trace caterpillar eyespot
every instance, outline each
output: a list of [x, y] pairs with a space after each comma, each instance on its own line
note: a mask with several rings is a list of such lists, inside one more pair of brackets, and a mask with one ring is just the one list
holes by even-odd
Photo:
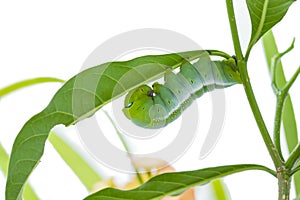
[[130, 108], [133, 104], [133, 102], [131, 102], [124, 107], [126, 108]]
[[180, 70], [176, 75], [171, 71], [167, 71], [165, 75], [165, 83], [161, 84], [157, 82], [152, 85], [152, 88], [147, 85], [142, 85], [128, 93], [125, 98], [123, 111], [127, 118], [134, 122], [137, 125], [146, 128], [160, 128], [165, 126], [178, 118], [181, 114], [193, 101], [195, 99], [201, 96], [206, 92], [216, 89], [228, 87], [235, 84], [241, 83], [239, 72], [238, 72], [234, 58], [222, 61], [211, 61], [208, 55], [201, 57], [196, 63], [186, 62], [180, 66]]

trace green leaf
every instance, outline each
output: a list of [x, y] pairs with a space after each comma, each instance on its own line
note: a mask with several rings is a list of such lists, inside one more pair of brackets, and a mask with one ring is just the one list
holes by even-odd
[[0, 142], [0, 169], [3, 173], [6, 176], [8, 172], [8, 168], [9, 156], [6, 152], [4, 148], [1, 144]]
[[21, 81], [8, 86], [2, 89], [0, 89], [0, 97], [2, 97], [9, 94], [10, 93], [22, 88], [37, 84], [51, 82], [58, 82], [63, 83], [64, 81], [60, 79], [48, 77], [37, 77], [39, 78], [35, 78]]
[[[16, 91], [17, 90], [30, 86], [42, 83], [54, 82], [58, 82], [63, 83], [64, 81], [60, 79], [56, 78], [48, 77], [39, 77], [37, 78], [29, 79], [18, 82], [10, 85], [4, 88], [0, 89], [0, 97], [2, 97]], [[9, 157], [2, 145], [0, 143], [0, 168], [6, 177], [8, 173], [8, 169]], [[23, 195], [24, 199], [33, 200], [38, 200], [39, 198], [35, 192], [30, 184], [25, 184]]]
[[281, 20], [285, 15], [287, 11], [290, 6], [295, 0], [246, 0], [247, 5], [251, 20], [252, 26], [252, 30], [250, 42], [248, 46], [246, 57], [247, 58], [253, 45], [259, 40], [262, 35], [263, 35]]
[[[282, 120], [287, 144], [289, 153], [291, 153], [298, 143], [298, 136], [297, 125], [295, 117], [294, 112], [292, 101], [290, 96], [288, 95], [285, 101], [284, 108], [283, 106]], [[279, 53], [278, 50], [274, 36], [271, 30], [264, 35], [263, 40], [263, 45], [269, 71], [270, 71], [272, 58]], [[277, 67], [277, 71], [275, 72], [276, 80], [276, 84], [277, 84], [279, 88], [281, 88], [286, 84], [286, 80], [281, 61], [280, 60]], [[298, 194], [300, 194], [300, 174], [296, 173], [294, 176], [294, 182], [297, 195]]]
[[226, 185], [222, 180], [218, 179], [219, 180], [215, 180], [211, 183], [216, 199], [217, 200], [230, 200], [231, 198], [228, 190]]
[[[9, 156], [1, 144], [0, 142], [0, 169], [6, 177], [7, 175], [8, 170]], [[27, 183], [24, 188], [23, 196], [25, 200], [39, 200], [39, 198], [33, 189], [31, 185]]]
[[173, 54], [140, 57], [129, 61], [106, 63], [86, 70], [73, 77], [62, 86], [45, 109], [33, 117], [25, 123], [15, 140], [13, 145], [9, 167], [8, 176], [6, 186], [6, 200], [15, 200], [21, 196], [21, 192], [24, 184], [33, 170], [37, 165], [43, 153], [45, 142], [51, 129], [56, 125], [61, 124], [68, 126], [77, 122], [87, 117], [92, 115], [103, 106], [113, 100], [123, 95], [132, 89], [142, 84], [156, 79], [162, 76], [168, 68], [175, 68], [179, 66], [187, 60], [193, 60], [203, 55], [204, 51], [200, 50]]
[[51, 132], [48, 139], [59, 154], [61, 157], [72, 170], [80, 180], [85, 186], [86, 187], [88, 191], [92, 191], [94, 186], [97, 182], [101, 181], [102, 178], [99, 175], [90, 165], [79, 153], [73, 146], [70, 142], [64, 139], [57, 134], [53, 132]]
[[165, 196], [174, 194], [195, 186], [200, 184], [204, 184], [215, 179], [220, 178], [232, 174], [248, 170], [262, 170], [266, 171], [270, 173], [276, 177], [275, 172], [263, 166], [257, 165], [246, 164], [244, 165], [238, 165], [224, 166], [202, 169], [194, 171], [167, 173], [159, 175], [151, 179], [144, 184], [132, 190], [128, 190], [124, 191], [113, 188], [104, 189], [93, 194], [85, 198], [85, 200], [124, 200], [128, 199], [133, 200], [152, 200], [161, 198]]

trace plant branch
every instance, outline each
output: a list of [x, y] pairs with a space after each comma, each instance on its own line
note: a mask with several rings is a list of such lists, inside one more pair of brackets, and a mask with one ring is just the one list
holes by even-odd
[[292, 171], [291, 169], [290, 175], [294, 175], [296, 173], [300, 170], [300, 166], [295, 167]]
[[241, 49], [239, 39], [234, 12], [234, 10], [232, 0], [226, 0], [228, 16], [231, 29], [232, 36], [236, 55], [239, 69], [245, 92], [247, 97], [255, 119], [262, 136], [265, 144], [272, 159], [276, 168], [277, 169], [283, 166], [283, 162], [275, 147], [273, 142], [267, 129], [264, 121], [260, 111], [254, 94], [252, 88], [248, 75], [247, 68], [247, 62], [244, 60]]
[[126, 151], [128, 156], [130, 159], [136, 173], [139, 183], [142, 184], [144, 183], [143, 179], [138, 169], [133, 161], [133, 158], [130, 150], [126, 142], [121, 133], [117, 127], [115, 123], [109, 114], [104, 110], [103, 112], [104, 112], [112, 124], [120, 140]]
[[281, 123], [283, 107], [285, 98], [282, 96], [277, 96], [276, 109], [275, 113], [274, 128], [274, 134], [273, 132], [274, 142], [275, 146], [282, 160], [284, 161], [284, 160], [281, 148], [281, 144], [280, 133]]
[[[283, 109], [283, 107], [285, 100], [288, 95], [289, 90], [297, 78], [300, 72], [300, 65], [297, 70], [292, 77], [285, 85], [282, 90], [277, 87], [275, 83], [274, 88], [273, 86], [275, 94], [276, 92], [277, 101], [275, 117], [274, 124], [274, 142], [279, 154], [283, 160], [283, 156], [281, 150], [280, 133], [281, 121]], [[299, 154], [295, 156], [298, 156], [298, 158], [300, 154]], [[292, 151], [291, 156], [293, 153]]]
[[299, 158], [300, 154], [300, 143], [297, 144], [297, 145], [291, 153], [289, 157], [286, 162], [286, 167], [290, 169], [293, 168], [294, 164], [295, 165]]
[[232, 57], [228, 54], [222, 51], [216, 50], [204, 50], [207, 51], [209, 55], [214, 56], [219, 56], [223, 57], [227, 59], [231, 58]]
[[228, 17], [230, 25], [233, 42], [236, 56], [238, 62], [242, 60], [243, 60], [243, 56], [240, 44], [238, 32], [236, 22], [234, 11], [233, 3], [232, 0], [226, 0], [227, 9]]
[[283, 107], [284, 103], [287, 96], [288, 91], [291, 86], [291, 85], [295, 80], [295, 74], [292, 78], [288, 83], [286, 83], [283, 89], [279, 88], [277, 81], [276, 73], [281, 59], [284, 55], [291, 51], [294, 47], [294, 45], [295, 39], [293, 39], [292, 43], [289, 48], [284, 51], [284, 52], [276, 54], [272, 59], [270, 64], [271, 80], [272, 87], [277, 99], [276, 106], [275, 118], [274, 123], [274, 134], [273, 132], [274, 141], [275, 145], [282, 160], [284, 160], [282, 153], [281, 146], [280, 132], [283, 109]]
[[246, 66], [246, 63], [242, 63], [241, 67], [240, 65], [240, 70], [241, 78], [243, 82], [245, 92], [249, 102], [251, 108], [255, 118], [257, 124], [262, 136], [266, 146], [273, 161], [276, 168], [276, 169], [281, 167], [283, 166], [283, 162], [277, 150], [274, 145], [266, 126], [262, 116], [255, 98], [251, 84], [249, 80], [248, 74]]
[[298, 76], [300, 72], [300, 65], [292, 77], [286, 84], [282, 90], [282, 95], [286, 97], [289, 91], [289, 90], [294, 83]]
[[272, 86], [273, 89], [275, 94], [277, 95], [279, 91], [284, 89], [278, 87], [277, 81], [276, 72], [282, 57], [291, 51], [294, 47], [295, 38], [294, 38], [289, 48], [287, 48], [284, 52], [276, 54], [274, 57], [272, 57], [270, 65], [271, 78]]

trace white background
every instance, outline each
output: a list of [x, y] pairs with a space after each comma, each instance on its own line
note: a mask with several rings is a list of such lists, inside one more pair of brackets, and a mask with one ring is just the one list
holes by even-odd
[[[104, 2], [96, 1], [52, 1], [47, 3], [39, 1], [9, 1], [0, 3], [0, 19], [1, 23], [0, 40], [0, 88], [20, 80], [36, 77], [49, 76], [67, 79], [79, 72], [83, 62], [92, 51], [103, 42], [115, 35], [138, 28], [163, 28], [178, 32], [194, 40], [205, 49], [219, 49], [234, 55], [226, 12], [225, 1], [220, 0], [204, 1], [199, 0], [183, 1], [125, 1], [113, 0]], [[242, 86], [238, 85], [226, 90], [226, 118], [221, 137], [216, 147], [210, 155], [202, 160], [198, 159], [203, 137], [200, 133], [187, 153], [174, 164], [177, 170], [189, 170], [218, 165], [246, 163], [255, 163], [273, 167], [248, 105]], [[45, 84], [24, 89], [0, 100], [0, 141], [9, 153], [10, 152], [13, 141], [21, 127], [30, 117], [44, 108], [60, 85], [56, 84]], [[51, 145], [47, 144], [45, 152], [40, 164], [31, 176], [31, 181], [42, 200], [59, 199], [81, 199], [88, 194], [86, 190], [54, 151]], [[225, 179], [231, 193], [232, 199], [277, 199], [277, 180], [267, 173], [254, 171], [230, 176]], [[269, 129], [272, 130], [275, 102], [270, 85], [270, 81], [262, 49], [262, 45], [258, 42], [250, 56], [249, 69], [250, 76], [258, 102]], [[299, 14], [299, 1], [292, 6], [284, 20], [277, 25], [274, 31], [281, 51], [289, 46], [293, 38], [300, 36], [300, 28], [298, 24]], [[236, 15], [240, 18], [238, 22], [243, 49], [247, 46], [250, 35], [250, 23], [245, 3], [238, 1], [242, 5], [237, 6]], [[284, 61], [287, 77], [291, 76], [299, 64], [300, 43], [296, 40], [294, 51], [288, 55]], [[300, 81], [291, 90], [296, 114], [299, 120], [299, 95]], [[209, 97], [204, 96], [196, 102], [203, 110], [202, 116], [210, 116]], [[78, 134], [71, 128], [60, 128], [64, 135], [78, 142]], [[5, 178], [0, 175], [0, 199], [4, 199]], [[99, 171], [103, 173], [115, 174], [98, 163]]]

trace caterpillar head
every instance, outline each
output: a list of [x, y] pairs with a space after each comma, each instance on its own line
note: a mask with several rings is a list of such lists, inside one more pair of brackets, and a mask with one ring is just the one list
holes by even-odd
[[226, 73], [224, 73], [227, 79], [231, 80], [237, 83], [242, 83], [242, 81], [240, 75], [240, 74], [236, 65], [236, 62], [234, 58], [230, 58], [223, 61], [224, 62], [227, 64], [225, 65], [224, 66], [224, 72]]
[[148, 107], [151, 107], [153, 104], [152, 98], [153, 94], [153, 92], [152, 88], [146, 85], [142, 85], [128, 93], [125, 98], [123, 112], [127, 118], [131, 120], [136, 124], [143, 127], [147, 127], [151, 121], [151, 120], [148, 113], [144, 113], [149, 111]]

